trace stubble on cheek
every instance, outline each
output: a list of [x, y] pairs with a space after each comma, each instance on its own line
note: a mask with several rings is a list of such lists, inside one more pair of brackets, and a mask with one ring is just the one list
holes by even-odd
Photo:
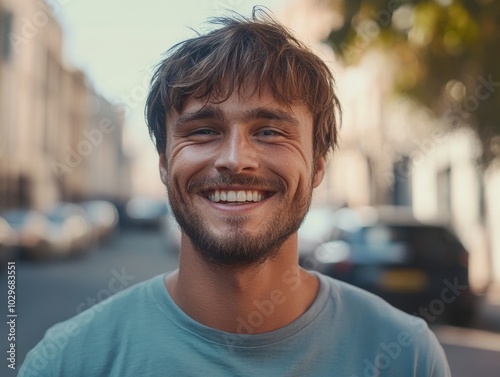
[[[166, 183], [167, 192], [172, 211], [183, 232], [188, 236], [195, 249], [209, 262], [221, 265], [238, 265], [242, 266], [257, 265], [277, 255], [281, 246], [299, 227], [310, 205], [312, 190], [312, 178], [307, 182], [301, 181], [299, 177], [292, 198], [289, 183], [279, 176], [271, 179], [259, 179], [254, 177], [220, 176], [213, 178], [193, 178], [183, 183], [169, 173]], [[249, 233], [245, 226], [249, 218], [245, 216], [229, 216], [223, 220], [230, 228], [221, 234], [209, 224], [200, 209], [195, 207], [193, 201], [193, 195], [197, 195], [201, 188], [208, 184], [225, 184], [236, 183], [249, 184], [260, 184], [264, 187], [273, 187], [278, 191], [273, 195], [279, 195], [279, 202], [284, 203], [275, 210], [271, 208], [269, 218], [261, 224], [256, 232]]]

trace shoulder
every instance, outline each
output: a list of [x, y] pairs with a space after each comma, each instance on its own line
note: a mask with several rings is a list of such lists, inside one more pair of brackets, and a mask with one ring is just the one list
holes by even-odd
[[427, 327], [425, 321], [418, 317], [406, 313], [394, 307], [378, 296], [359, 288], [324, 275], [318, 274], [321, 283], [327, 285], [329, 289], [329, 298], [335, 308], [335, 314], [340, 317], [345, 317], [351, 321], [355, 321], [384, 328], [384, 332], [389, 328], [411, 330], [418, 332], [423, 332]]
[[423, 319], [406, 313], [392, 306], [379, 297], [361, 289], [340, 281], [319, 274], [322, 284], [327, 284], [330, 289], [331, 320], [340, 322], [339, 328], [346, 329], [345, 334], [348, 338], [348, 343], [363, 350], [366, 364], [382, 368], [386, 365], [390, 365], [392, 369], [414, 368], [416, 376], [449, 376], [448, 364], [443, 350], [434, 334]]
[[[137, 313], [148, 309], [150, 305], [155, 305], [153, 290], [155, 285], [162, 280], [162, 274], [158, 276], [136, 284], [107, 298], [84, 310], [79, 310], [78, 314], [66, 321], [59, 323], [48, 330], [47, 335], [62, 330], [76, 328], [75, 333], [87, 331], [101, 331], [101, 326], [105, 326], [107, 329], [123, 325], [130, 318], [135, 318]], [[116, 321], [119, 317], [120, 321]]]
[[156, 304], [152, 291], [162, 276], [156, 277], [134, 285], [96, 304], [65, 321], [59, 323], [48, 329], [43, 339], [28, 353], [19, 373], [20, 377], [59, 375], [59, 369], [76, 370], [80, 363], [87, 359], [92, 358], [94, 362], [85, 365], [99, 365], [100, 360], [104, 362], [110, 357], [106, 354], [106, 350], [112, 350], [118, 347], [123, 334], [123, 328], [129, 327], [131, 323], [136, 324], [141, 321], [147, 321], [147, 317], [139, 315]]

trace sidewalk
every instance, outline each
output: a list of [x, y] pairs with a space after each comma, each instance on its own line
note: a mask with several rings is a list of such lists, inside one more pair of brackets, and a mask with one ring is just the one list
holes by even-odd
[[500, 334], [500, 284], [497, 284], [490, 287], [486, 295], [479, 298], [478, 312], [477, 317], [475, 323], [473, 327], [490, 331], [499, 332]]

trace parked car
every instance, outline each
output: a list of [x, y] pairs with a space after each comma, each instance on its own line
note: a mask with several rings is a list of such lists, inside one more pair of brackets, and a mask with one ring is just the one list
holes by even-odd
[[445, 225], [438, 223], [423, 223], [416, 220], [407, 209], [392, 207], [354, 209], [343, 208], [337, 211], [329, 217], [329, 225], [324, 227], [323, 238], [305, 248], [306, 243], [300, 242], [300, 262], [305, 268], [314, 269], [332, 277], [349, 283], [378, 295], [397, 307], [409, 313], [419, 315], [429, 321], [444, 321], [459, 325], [466, 325], [472, 320], [475, 310], [475, 297], [469, 286], [468, 271], [468, 253], [455, 235]]
[[131, 226], [159, 230], [161, 227], [164, 217], [169, 214], [169, 209], [166, 200], [163, 200], [151, 197], [142, 196], [134, 198], [127, 202], [126, 209], [127, 221]]
[[116, 232], [119, 222], [119, 215], [116, 206], [111, 202], [103, 200], [91, 200], [80, 203], [80, 204], [86, 213], [86, 216], [90, 224], [92, 235], [92, 240], [96, 242], [101, 242], [110, 238]]
[[80, 205], [73, 203], [56, 203], [44, 212], [50, 222], [49, 239], [51, 252], [56, 256], [66, 256], [83, 252], [88, 249], [92, 242], [92, 232], [89, 220], [85, 211]]
[[49, 257], [51, 253], [50, 248], [50, 242], [48, 236], [50, 227], [50, 223], [46, 217], [39, 211], [31, 209], [14, 209], [3, 212], [0, 215], [8, 224], [15, 233], [15, 237], [16, 247], [19, 253], [20, 257], [32, 259], [43, 259]]

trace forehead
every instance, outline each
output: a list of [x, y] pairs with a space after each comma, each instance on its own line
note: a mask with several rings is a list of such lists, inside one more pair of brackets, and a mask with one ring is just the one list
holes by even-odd
[[296, 123], [306, 127], [308, 123], [312, 123], [312, 117], [308, 108], [305, 104], [286, 104], [277, 100], [269, 90], [247, 90], [232, 91], [229, 97], [222, 100], [215, 98], [202, 98], [190, 97], [185, 103], [180, 112], [173, 110], [167, 117], [167, 124], [175, 123], [178, 119], [189, 118], [191, 115], [204, 118], [219, 118], [222, 120], [234, 119], [245, 120], [249, 120], [253, 118], [264, 118], [278, 120], [291, 123]]

